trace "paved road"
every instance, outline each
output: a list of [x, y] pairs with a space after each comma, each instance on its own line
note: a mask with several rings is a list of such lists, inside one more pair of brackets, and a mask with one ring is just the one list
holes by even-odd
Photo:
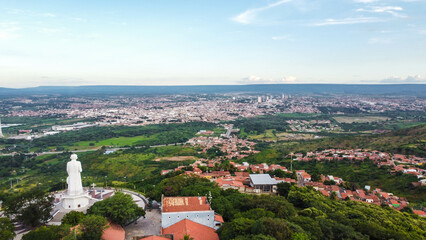
[[[55, 151], [51, 152], [47, 152], [35, 153], [37, 152], [24, 153], [22, 154], [29, 155], [35, 155], [33, 154], [39, 155], [56, 154], [60, 154], [66, 152], [64, 151]], [[81, 150], [67, 151], [70, 152], [75, 153], [79, 153], [86, 152], [95, 151], [99, 150], [99, 148], [96, 148], [92, 149]], [[148, 147], [160, 147], [176, 145], [182, 145], [186, 143], [173, 143], [171, 144], [153, 145]], [[130, 149], [130, 147], [125, 147], [121, 148], [108, 148], [111, 150], [123, 150]], [[8, 154], [0, 154], [0, 156], [12, 156], [21, 153], [12, 154], [14, 153], [10, 153]], [[142, 146], [137, 146], [134, 148], [142, 148]]]

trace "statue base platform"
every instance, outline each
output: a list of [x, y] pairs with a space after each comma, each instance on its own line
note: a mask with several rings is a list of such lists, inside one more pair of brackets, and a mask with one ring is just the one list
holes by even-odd
[[86, 194], [83, 194], [79, 195], [72, 195], [74, 196], [68, 195], [64, 195], [62, 198], [62, 207], [65, 209], [79, 209], [88, 206], [91, 198]]

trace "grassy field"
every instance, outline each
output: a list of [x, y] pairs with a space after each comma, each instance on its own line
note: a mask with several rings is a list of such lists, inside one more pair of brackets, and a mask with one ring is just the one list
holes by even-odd
[[248, 135], [247, 139], [251, 140], [266, 141], [266, 142], [275, 141], [282, 141], [303, 140], [310, 140], [315, 138], [315, 135], [311, 134], [288, 133], [286, 132], [276, 132], [274, 136], [274, 130], [272, 129], [268, 129], [262, 134], [252, 135]]
[[[106, 175], [108, 181], [124, 181], [125, 176], [128, 182], [159, 175], [161, 170], [177, 168], [180, 165], [187, 165], [194, 162], [197, 158], [198, 150], [193, 148], [180, 146], [167, 146], [161, 147], [142, 149], [133, 149], [117, 151], [116, 153], [106, 155], [101, 151], [78, 153], [78, 160], [81, 161], [83, 170], [82, 175], [82, 183], [86, 187], [93, 183], [99, 186], [103, 186]], [[62, 189], [67, 176], [66, 167], [66, 163], [69, 161], [70, 153], [62, 154], [51, 154], [28, 158], [28, 162], [25, 162], [25, 168], [17, 168], [11, 176], [5, 177], [0, 177], [0, 191], [10, 191], [10, 177], [13, 181], [14, 191], [25, 191], [31, 188], [39, 187], [45, 189]], [[19, 183], [15, 184], [17, 178]], [[161, 161], [153, 161], [159, 159]]]
[[75, 143], [74, 146], [91, 146], [90, 143], [93, 146], [118, 146], [122, 147], [127, 145], [128, 146], [132, 146], [136, 144], [141, 141], [148, 140], [155, 137], [156, 136], [152, 136], [148, 137], [143, 135], [143, 136], [128, 137], [124, 137], [110, 138], [96, 142], [97, 141], [84, 141]]
[[389, 120], [389, 118], [380, 116], [361, 116], [357, 117], [347, 116], [337, 116], [333, 118], [340, 123], [362, 123], [377, 122], [381, 122]]
[[154, 159], [154, 161], [177, 161], [177, 162], [189, 160], [196, 160], [196, 157], [192, 156], [174, 156], [170, 157], [163, 157]]

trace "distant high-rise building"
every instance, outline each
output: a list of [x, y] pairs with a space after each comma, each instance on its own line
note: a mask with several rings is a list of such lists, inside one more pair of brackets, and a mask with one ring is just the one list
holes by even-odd
[[262, 97], [260, 95], [258, 98], [258, 103], [261, 103], [262, 101]]
[[3, 138], [4, 136], [2, 132], [1, 118], [0, 121], [0, 138]]

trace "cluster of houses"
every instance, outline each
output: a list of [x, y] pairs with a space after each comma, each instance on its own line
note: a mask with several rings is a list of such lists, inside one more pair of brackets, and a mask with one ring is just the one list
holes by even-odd
[[408, 206], [409, 202], [405, 198], [396, 196], [391, 193], [385, 192], [378, 188], [372, 190], [370, 186], [367, 186], [363, 189], [348, 190], [338, 185], [327, 185], [323, 183], [327, 181], [334, 181], [335, 184], [341, 184], [345, 182], [340, 178], [332, 176], [327, 176], [321, 175], [321, 181], [317, 182], [307, 181], [303, 182], [305, 186], [311, 186], [318, 191], [329, 198], [334, 191], [336, 198], [344, 200], [350, 200], [366, 202], [366, 203], [380, 205], [385, 204], [396, 209], [400, 210], [407, 206]]
[[341, 129], [338, 125], [333, 123], [329, 120], [287, 120], [286, 122], [288, 123], [291, 130], [295, 132], [309, 132], [313, 133], [317, 132], [326, 131], [341, 130]]
[[256, 143], [241, 139], [234, 135], [232, 135], [228, 137], [219, 137], [199, 136], [188, 140], [186, 144], [193, 146], [200, 146], [203, 148], [202, 152], [207, 152], [207, 150], [213, 147], [217, 147], [226, 155], [222, 157], [230, 159], [240, 159], [259, 152], [253, 149]]
[[338, 149], [328, 149], [323, 151], [311, 152], [307, 152], [306, 155], [299, 153], [294, 154], [295, 158], [294, 160], [301, 161], [330, 161], [335, 160], [339, 161], [344, 160], [358, 161], [362, 161], [366, 159], [370, 159], [378, 166], [390, 166], [392, 169], [391, 173], [400, 172], [416, 176], [420, 180], [416, 183], [412, 184], [421, 186], [419, 185], [426, 186], [426, 180], [424, 179], [426, 175], [426, 169], [417, 167], [426, 163], [426, 159], [412, 155], [408, 156], [400, 154], [391, 154], [374, 150], [370, 150], [366, 149], [365, 150], [359, 149], [344, 150]]
[[[215, 181], [222, 189], [235, 189], [244, 193], [275, 193], [277, 190], [277, 184], [283, 182], [292, 184], [296, 184], [301, 187], [307, 186], [311, 186], [324, 195], [330, 197], [334, 193], [336, 198], [343, 200], [348, 200], [361, 201], [366, 203], [380, 205], [385, 204], [398, 210], [400, 210], [409, 205], [409, 203], [405, 198], [396, 196], [394, 194], [385, 192], [380, 189], [371, 190], [369, 185], [362, 189], [349, 190], [342, 187], [344, 180], [338, 177], [330, 175], [327, 176], [321, 175], [321, 181], [312, 181], [311, 175], [304, 170], [296, 170], [297, 179], [287, 177], [287, 178], [272, 177], [266, 173], [279, 169], [289, 174], [293, 174], [284, 167], [279, 165], [255, 164], [251, 165], [245, 162], [241, 164], [230, 162], [235, 171], [233, 175], [228, 171], [219, 171], [203, 172], [198, 166], [203, 166], [214, 167], [215, 160], [199, 160], [192, 164], [193, 170], [184, 172], [184, 174], [192, 175], [192, 174]], [[161, 174], [165, 174], [171, 171], [183, 170], [183, 165], [173, 170], [164, 170]], [[415, 211], [415, 213], [421, 216], [426, 216], [425, 212], [421, 211]], [[254, 173], [250, 175], [249, 171]]]

